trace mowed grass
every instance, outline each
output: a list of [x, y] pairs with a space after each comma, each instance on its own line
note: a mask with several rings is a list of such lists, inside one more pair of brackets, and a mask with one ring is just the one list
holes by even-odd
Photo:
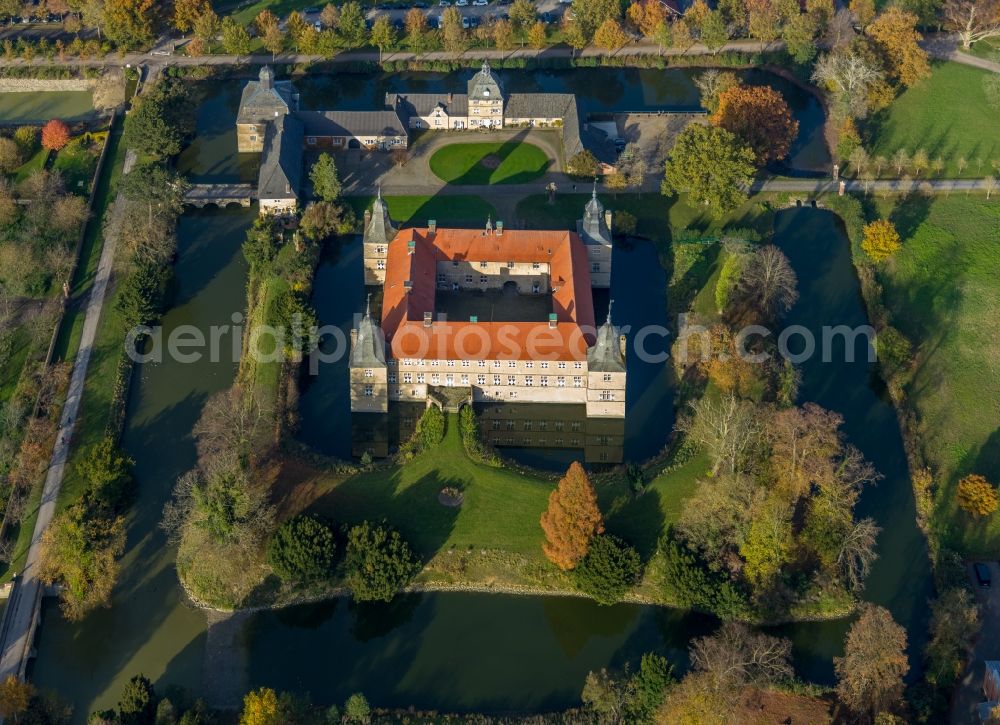
[[551, 161], [544, 151], [535, 145], [515, 140], [495, 143], [455, 143], [438, 149], [429, 160], [430, 169], [438, 178], [450, 184], [464, 185], [515, 184], [529, 182], [543, 175], [549, 168]]
[[[931, 160], [940, 157], [945, 161], [943, 176], [959, 177], [959, 159], [964, 158], [968, 164], [960, 176], [981, 177], [995, 173], [991, 161], [1000, 159], [1000, 112], [988, 106], [982, 81], [990, 72], [955, 63], [934, 63], [932, 76], [906, 91], [884, 112], [871, 122], [872, 142], [867, 148], [872, 156], [880, 155], [889, 160], [898, 149], [903, 149], [912, 157], [917, 150], [923, 149]], [[895, 174], [895, 169], [883, 167], [883, 174]]]
[[[491, 215], [496, 218], [496, 209], [481, 197], [464, 195], [453, 196], [385, 196], [384, 200], [388, 206], [390, 215], [396, 225], [409, 226], [425, 226], [432, 218], [442, 225], [472, 224], [477, 228], [484, 224], [487, 217]], [[374, 197], [368, 196], [360, 196], [347, 198], [359, 219], [363, 218], [364, 211], [371, 207]]]
[[892, 322], [914, 343], [917, 356], [916, 372], [907, 392], [919, 415], [919, 437], [935, 472], [940, 491], [933, 524], [947, 544], [972, 554], [1000, 556], [1000, 514], [977, 523], [959, 511], [955, 503], [955, 488], [960, 477], [973, 472], [982, 474], [996, 484], [1000, 484], [1000, 328], [996, 325], [1000, 315], [1000, 200], [985, 201], [983, 197], [956, 195], [918, 202], [914, 209], [883, 201], [880, 212], [895, 220], [904, 238], [903, 248], [881, 274]]
[[[541, 562], [543, 533], [538, 522], [557, 480], [477, 463], [465, 455], [455, 415], [449, 417], [445, 439], [440, 446], [421, 453], [403, 466], [392, 465], [348, 478], [322, 474], [292, 485], [287, 514], [304, 509], [323, 515], [338, 524], [354, 524], [366, 520], [386, 520], [397, 528], [422, 556], [428, 559], [444, 549], [498, 549]], [[708, 460], [699, 455], [675, 471], [654, 476], [640, 495], [632, 494], [622, 477], [597, 477], [595, 486], [608, 531], [633, 543], [644, 557], [651, 556], [666, 526], [677, 519], [683, 500], [693, 491], [697, 480], [708, 468]], [[457, 487], [465, 496], [461, 507], [449, 508], [438, 503], [438, 493], [446, 486]]]

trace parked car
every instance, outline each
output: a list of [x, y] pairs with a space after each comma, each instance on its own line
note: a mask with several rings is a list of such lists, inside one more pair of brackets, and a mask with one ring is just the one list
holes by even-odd
[[489, 4], [489, 0], [473, 0], [473, 5], [482, 7], [490, 5]]
[[418, 2], [413, 4], [413, 7], [419, 9], [427, 9], [429, 5], [425, 2]]
[[480, 18], [476, 16], [472, 16], [469, 18], [470, 26], [472, 29], [479, 27], [480, 23]]
[[986, 564], [980, 563], [974, 563], [974, 570], [978, 584], [982, 588], [991, 588], [991, 573], [989, 568]]
[[471, 25], [470, 18], [466, 16], [462, 16], [462, 27], [465, 29], [470, 29]]
[[441, 7], [448, 7], [452, 4], [447, 0], [439, 0], [438, 6]]
[[469, 0], [456, 0], [455, 2], [455, 6], [460, 7], [465, 7], [469, 5]]

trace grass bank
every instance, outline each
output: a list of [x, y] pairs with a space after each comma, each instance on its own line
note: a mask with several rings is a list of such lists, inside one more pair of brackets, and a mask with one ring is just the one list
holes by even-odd
[[994, 557], [1000, 555], [1000, 516], [974, 521], [958, 509], [955, 499], [956, 482], [967, 473], [979, 473], [1000, 484], [1000, 338], [995, 322], [1000, 316], [1000, 256], [997, 252], [1000, 203], [977, 196], [956, 195], [878, 201], [878, 214], [893, 219], [903, 238], [903, 248], [879, 273], [891, 322], [914, 343], [915, 363], [905, 395], [916, 416], [916, 431], [925, 457], [934, 469], [938, 490], [931, 527], [943, 544], [966, 553]]

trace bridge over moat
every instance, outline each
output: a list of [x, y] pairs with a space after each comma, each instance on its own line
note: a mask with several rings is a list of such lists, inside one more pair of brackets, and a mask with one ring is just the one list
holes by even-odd
[[214, 204], [222, 208], [234, 203], [248, 208], [257, 197], [257, 192], [253, 184], [191, 184], [184, 195], [184, 202], [195, 207], [202, 208], [210, 204]]

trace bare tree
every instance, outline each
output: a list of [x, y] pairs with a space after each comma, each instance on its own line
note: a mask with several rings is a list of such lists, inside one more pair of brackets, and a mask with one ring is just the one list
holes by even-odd
[[737, 399], [733, 394], [716, 400], [704, 396], [692, 405], [693, 415], [680, 421], [678, 425], [696, 442], [706, 447], [713, 459], [713, 474], [724, 468], [731, 474], [751, 470], [759, 453], [763, 438], [763, 421], [759, 411], [753, 404]]
[[690, 655], [694, 669], [710, 674], [717, 690], [738, 691], [747, 685], [761, 686], [792, 677], [793, 671], [790, 662], [792, 641], [755, 632], [743, 623], [726, 622], [712, 636], [695, 639], [691, 646]]
[[986, 199], [989, 200], [992, 193], [997, 187], [997, 179], [992, 176], [987, 176], [983, 181], [984, 188], [986, 192]]
[[247, 393], [241, 385], [236, 385], [214, 395], [205, 404], [202, 415], [194, 428], [200, 463], [215, 459], [227, 460], [235, 464], [244, 465], [259, 457], [263, 449], [261, 437], [266, 433], [264, 412], [253, 395]]
[[826, 54], [820, 57], [815, 66], [812, 78], [815, 82], [825, 85], [835, 96], [837, 111], [842, 115], [849, 115], [856, 118], [863, 118], [868, 112], [868, 89], [882, 77], [881, 71], [860, 55], [851, 51], [843, 50]]
[[866, 518], [855, 524], [842, 541], [837, 560], [845, 581], [851, 590], [856, 592], [862, 589], [869, 573], [873, 562], [877, 559], [876, 547], [877, 537], [880, 530], [872, 518]]
[[944, 5], [942, 13], [945, 28], [957, 34], [965, 48], [970, 48], [974, 42], [993, 37], [1000, 37], [1000, 0], [947, 0]]
[[739, 287], [742, 294], [767, 321], [774, 321], [790, 310], [798, 298], [797, 287], [797, 277], [786, 256], [775, 245], [768, 245], [758, 249], [750, 258], [744, 268]]
[[854, 29], [854, 20], [850, 11], [845, 7], [839, 10], [830, 20], [824, 35], [825, 42], [827, 47], [833, 50], [850, 45], [853, 40], [857, 37], [857, 33]]

